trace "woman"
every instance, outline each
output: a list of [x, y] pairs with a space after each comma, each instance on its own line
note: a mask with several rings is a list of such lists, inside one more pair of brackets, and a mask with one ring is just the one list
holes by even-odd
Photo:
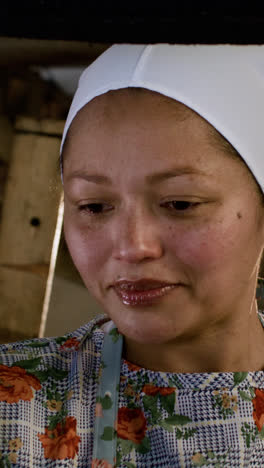
[[168, 467], [216, 466], [221, 467], [258, 467], [264, 465], [264, 356], [263, 316], [257, 309], [256, 286], [264, 242], [262, 129], [264, 97], [261, 70], [261, 48], [156, 45], [152, 46], [113, 46], [83, 73], [67, 119], [62, 143], [61, 164], [65, 198], [65, 235], [73, 260], [87, 287], [107, 313], [64, 338], [37, 340], [4, 346], [0, 377], [1, 420], [5, 441], [2, 445], [3, 457], [19, 466]]

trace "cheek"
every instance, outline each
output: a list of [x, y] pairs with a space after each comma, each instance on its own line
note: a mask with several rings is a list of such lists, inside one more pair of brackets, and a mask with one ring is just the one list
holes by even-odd
[[110, 247], [107, 241], [107, 236], [99, 232], [93, 232], [88, 229], [79, 229], [72, 223], [65, 219], [64, 228], [65, 239], [70, 253], [74, 263], [84, 282], [87, 286], [87, 281], [92, 279], [95, 280], [98, 275], [99, 275], [105, 264], [105, 260], [109, 257]]
[[239, 234], [238, 230], [233, 224], [225, 225], [221, 222], [210, 223], [206, 223], [202, 226], [189, 226], [185, 229], [177, 230], [172, 227], [169, 231], [169, 235], [165, 241], [169, 251], [172, 252], [171, 258], [173, 258], [182, 264], [200, 273], [203, 272], [209, 273], [222, 268], [220, 267], [233, 260], [236, 250], [241, 249], [239, 242]]

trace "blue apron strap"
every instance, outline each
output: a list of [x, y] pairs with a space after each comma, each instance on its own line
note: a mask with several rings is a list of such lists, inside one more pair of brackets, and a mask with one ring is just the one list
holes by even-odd
[[94, 435], [93, 454], [94, 466], [98, 460], [106, 461], [114, 467], [116, 460], [116, 428], [115, 428], [117, 417], [118, 407], [120, 372], [123, 342], [123, 337], [119, 334], [114, 323], [112, 328], [109, 332], [105, 334], [102, 353], [101, 368], [101, 374], [98, 385], [96, 403], [96, 413]]

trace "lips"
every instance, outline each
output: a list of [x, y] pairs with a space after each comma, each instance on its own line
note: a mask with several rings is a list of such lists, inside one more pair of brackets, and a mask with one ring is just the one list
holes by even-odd
[[152, 279], [141, 279], [136, 281], [120, 280], [114, 284], [114, 289], [117, 295], [125, 305], [150, 305], [156, 302], [164, 296], [168, 294], [171, 290], [176, 288], [180, 284], [174, 284], [160, 281]]

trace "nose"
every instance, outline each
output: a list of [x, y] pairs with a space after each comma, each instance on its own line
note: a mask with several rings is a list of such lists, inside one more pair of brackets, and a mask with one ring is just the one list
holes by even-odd
[[143, 261], [158, 259], [163, 255], [163, 251], [159, 229], [155, 221], [152, 216], [148, 216], [143, 210], [132, 210], [127, 213], [120, 216], [115, 228], [114, 243], [114, 259], [121, 260], [130, 263], [139, 263]]

